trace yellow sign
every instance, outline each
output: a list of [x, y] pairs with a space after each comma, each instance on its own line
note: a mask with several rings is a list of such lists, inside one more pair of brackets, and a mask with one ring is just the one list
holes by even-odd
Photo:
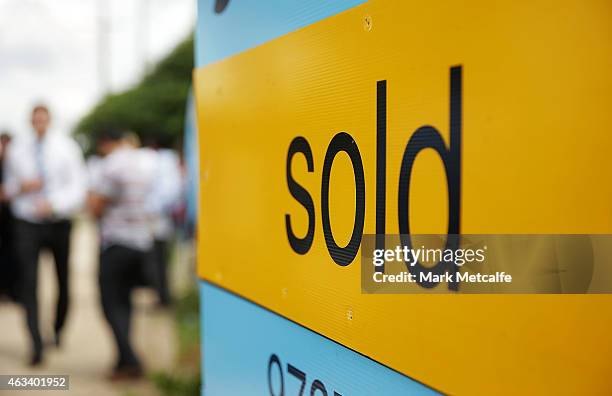
[[544, 234], [612, 233], [612, 110], [612, 53], [611, 49], [612, 3], [608, 1], [532, 1], [407, 2], [374, 0], [195, 72], [201, 151], [201, 207], [199, 223], [199, 276], [247, 298], [417, 380], [451, 394], [612, 394], [612, 343], [612, 295], [362, 295], [358, 251], [363, 233], [479, 234], [498, 233]]

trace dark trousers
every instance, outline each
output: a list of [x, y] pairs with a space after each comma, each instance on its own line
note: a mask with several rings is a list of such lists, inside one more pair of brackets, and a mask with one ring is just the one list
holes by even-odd
[[14, 218], [8, 205], [0, 203], [0, 296], [5, 295], [14, 300], [17, 300], [20, 291], [18, 281], [18, 266], [15, 257], [14, 250], [15, 252], [14, 229], [15, 227]]
[[37, 286], [38, 280], [38, 263], [40, 251], [45, 248], [50, 250], [54, 259], [58, 285], [58, 295], [55, 322], [54, 328], [58, 336], [64, 325], [69, 304], [69, 266], [68, 262], [70, 243], [71, 222], [67, 220], [40, 224], [36, 224], [21, 220], [16, 220], [15, 235], [16, 256], [20, 267], [19, 276], [21, 288], [20, 298], [26, 310], [27, 322], [35, 352], [40, 352], [42, 348], [42, 342], [39, 329], [38, 316]]
[[119, 356], [117, 368], [139, 365], [140, 363], [130, 343], [130, 329], [132, 308], [131, 293], [134, 288], [145, 284], [144, 273], [147, 257], [146, 253], [120, 245], [113, 245], [101, 251], [99, 277], [101, 297], [104, 314], [111, 328], [116, 341]]
[[165, 305], [169, 305], [171, 301], [168, 284], [167, 268], [168, 266], [168, 248], [169, 242], [165, 240], [155, 240], [151, 256], [153, 263], [152, 268], [154, 272], [153, 279], [154, 286], [158, 294], [160, 304]]

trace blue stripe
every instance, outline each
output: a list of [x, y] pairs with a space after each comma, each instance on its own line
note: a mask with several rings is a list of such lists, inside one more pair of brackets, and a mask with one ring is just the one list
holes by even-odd
[[326, 18], [363, 3], [368, 0], [266, 0], [262, 1], [254, 0], [230, 0], [224, 10], [219, 13], [215, 13], [215, 4], [218, 0], [198, 0], [198, 20], [196, 36], [196, 67], [200, 67], [233, 55]]
[[[306, 384], [304, 395], [310, 395], [311, 384], [318, 379], [325, 387], [329, 396], [333, 396], [335, 391], [342, 396], [389, 395], [437, 395], [435, 391], [343, 346], [250, 302], [206, 282], [201, 282], [200, 286], [202, 314], [203, 395], [209, 396], [220, 395], [228, 396], [259, 395], [269, 395], [268, 369], [271, 356], [277, 355], [283, 375], [285, 395], [298, 395], [301, 382], [288, 372], [288, 363], [306, 374]], [[281, 386], [279, 368], [274, 362], [271, 372], [271, 382], [277, 396]], [[323, 392], [317, 391], [315, 395], [320, 396]], [[404, 342], [399, 336], [398, 342]]]

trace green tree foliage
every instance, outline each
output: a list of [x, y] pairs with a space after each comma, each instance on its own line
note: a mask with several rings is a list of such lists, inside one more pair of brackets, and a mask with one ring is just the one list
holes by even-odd
[[167, 57], [162, 60], [134, 87], [123, 92], [107, 95], [77, 125], [75, 133], [84, 137], [86, 141], [90, 140], [91, 134], [103, 128], [111, 127], [125, 129], [135, 132], [143, 139], [153, 137], [177, 143], [182, 135], [184, 122], [185, 108], [190, 85], [194, 61], [194, 51], [193, 34], [178, 45]]

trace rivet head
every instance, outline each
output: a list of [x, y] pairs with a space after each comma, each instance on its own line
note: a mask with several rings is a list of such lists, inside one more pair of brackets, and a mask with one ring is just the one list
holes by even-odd
[[372, 29], [372, 17], [368, 15], [367, 14], [364, 18], [363, 22], [364, 30], [367, 31], [371, 31]]
[[353, 320], [353, 313], [352, 309], [348, 309], [347, 314], [347, 318], [349, 321]]

